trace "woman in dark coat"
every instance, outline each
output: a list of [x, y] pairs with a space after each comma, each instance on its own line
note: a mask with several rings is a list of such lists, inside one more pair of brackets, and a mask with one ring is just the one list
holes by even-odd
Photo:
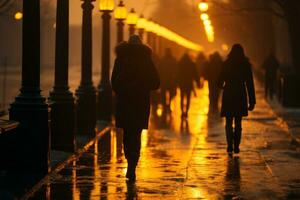
[[158, 89], [160, 82], [157, 70], [156, 69], [151, 58], [152, 50], [147, 46], [142, 44], [142, 43], [138, 35], [132, 35], [128, 42], [123, 42], [116, 47], [116, 51], [117, 57], [115, 61], [111, 82], [112, 82], [112, 87], [116, 94], [116, 126], [123, 129], [124, 136], [123, 139], [124, 151], [128, 164], [126, 176], [129, 181], [135, 181], [135, 170], [140, 156], [141, 140], [141, 135], [142, 129], [147, 129], [150, 110], [150, 91], [153, 90]]
[[[219, 77], [218, 84], [224, 90], [223, 95], [222, 101], [221, 116], [226, 118], [226, 126], [227, 152], [231, 155], [233, 150], [235, 153], [239, 153], [239, 147], [241, 139], [242, 127], [241, 123], [244, 116], [248, 116], [248, 110], [251, 111], [253, 110], [256, 102], [254, 85], [252, 72], [251, 65], [248, 59], [245, 55], [242, 46], [239, 44], [235, 44], [232, 48], [230, 52], [226, 61], [224, 62], [221, 73]], [[235, 124], [235, 128], [233, 130], [233, 120]]]

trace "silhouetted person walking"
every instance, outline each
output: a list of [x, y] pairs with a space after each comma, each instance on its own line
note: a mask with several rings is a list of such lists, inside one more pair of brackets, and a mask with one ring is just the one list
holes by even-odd
[[208, 81], [209, 90], [210, 110], [210, 111], [214, 112], [218, 110], [218, 106], [220, 91], [220, 89], [217, 84], [218, 78], [221, 72], [223, 62], [221, 57], [219, 53], [217, 52], [216, 52], [211, 55], [210, 55], [208, 63], [206, 64], [204, 73], [207, 81]]
[[129, 181], [135, 181], [136, 178], [135, 171], [140, 155], [141, 141], [141, 135], [142, 129], [147, 129], [150, 110], [150, 91], [153, 90], [158, 89], [160, 82], [158, 74], [151, 57], [152, 52], [150, 48], [142, 43], [138, 35], [131, 35], [128, 43], [124, 42], [117, 46], [116, 49], [117, 58], [116, 58], [112, 76], [112, 87], [116, 94], [116, 126], [123, 129], [124, 134], [123, 141], [125, 157], [127, 159], [128, 165], [126, 176]]
[[196, 67], [199, 77], [200, 87], [202, 88], [204, 83], [203, 83], [205, 78], [204, 74], [205, 68], [205, 66], [207, 63], [208, 62], [206, 57], [204, 53], [202, 52], [201, 52], [197, 55], [196, 62]]
[[[222, 101], [221, 116], [226, 118], [226, 126], [227, 152], [231, 155], [233, 150], [235, 154], [240, 152], [239, 146], [241, 140], [242, 128], [242, 116], [248, 116], [248, 110], [252, 111], [254, 109], [256, 101], [255, 94], [251, 65], [248, 59], [245, 55], [242, 46], [239, 44], [235, 44], [232, 48], [226, 60], [223, 65], [221, 73], [219, 77], [218, 84], [224, 90], [223, 95]], [[233, 130], [233, 120], [235, 124], [235, 126]]]
[[[178, 85], [180, 89], [181, 99], [181, 104], [182, 118], [187, 118], [190, 105], [191, 92], [193, 91], [196, 95], [194, 88], [194, 81], [196, 81], [198, 86], [200, 85], [198, 75], [195, 64], [191, 59], [187, 53], [185, 53], [180, 60], [178, 64], [177, 81]], [[186, 100], [186, 106], [184, 103], [185, 98]]]
[[279, 63], [275, 56], [272, 54], [270, 54], [263, 64], [263, 68], [265, 69], [265, 96], [266, 98], [269, 97], [272, 99], [276, 91], [276, 87], [277, 71], [279, 67]]
[[159, 72], [160, 72], [161, 82], [161, 97], [163, 106], [166, 111], [170, 111], [170, 104], [173, 97], [175, 96], [176, 92], [176, 82], [177, 66], [177, 62], [174, 56], [173, 56], [170, 48], [165, 49], [165, 53], [164, 57], [161, 60]]

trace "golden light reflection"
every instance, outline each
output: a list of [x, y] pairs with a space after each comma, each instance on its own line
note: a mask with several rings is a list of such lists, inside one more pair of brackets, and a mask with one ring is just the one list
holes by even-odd
[[77, 187], [77, 180], [76, 165], [76, 161], [75, 159], [72, 163], [72, 186], [73, 200], [80, 200], [80, 192]]
[[158, 117], [161, 117], [163, 113], [163, 107], [160, 103], [157, 107], [156, 113]]
[[93, 189], [91, 192], [91, 199], [93, 199], [93, 197], [99, 197], [101, 194], [101, 172], [99, 168], [98, 161], [98, 142], [95, 142], [94, 145], [94, 150], [93, 161], [94, 167], [93, 165], [94, 170], [94, 174]]

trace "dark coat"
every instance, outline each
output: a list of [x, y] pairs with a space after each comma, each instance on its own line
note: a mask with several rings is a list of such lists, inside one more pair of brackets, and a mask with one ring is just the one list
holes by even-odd
[[175, 58], [171, 55], [165, 55], [161, 60], [160, 66], [159, 69], [161, 80], [161, 89], [164, 90], [171, 90], [175, 88], [176, 86], [177, 64], [177, 62]]
[[116, 94], [116, 126], [122, 128], [131, 128], [144, 129], [148, 128], [148, 124], [150, 109], [150, 91], [158, 88], [160, 83], [158, 73], [153, 63], [151, 56], [152, 52], [148, 46], [141, 44], [129, 44], [125, 42], [117, 46], [116, 51], [117, 57], [115, 61], [114, 67], [111, 80], [112, 83], [112, 87]]
[[[224, 89], [222, 101], [221, 116], [224, 117], [240, 117], [248, 115], [248, 100], [249, 98], [249, 104], [254, 105], [256, 102], [252, 71], [250, 62], [245, 58], [239, 61], [235, 61], [227, 59], [224, 63], [222, 69], [221, 73], [219, 77], [218, 84], [220, 87]], [[247, 95], [248, 93], [248, 99]]]
[[192, 91], [194, 87], [193, 83], [195, 82], [193, 81], [199, 82], [199, 78], [198, 73], [196, 67], [196, 65], [190, 58], [187, 54], [184, 54], [184, 55], [180, 60], [178, 64], [177, 77], [177, 83], [180, 89], [184, 91]]

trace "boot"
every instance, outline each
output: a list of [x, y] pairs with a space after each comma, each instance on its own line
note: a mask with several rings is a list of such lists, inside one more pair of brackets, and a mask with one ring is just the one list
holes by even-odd
[[226, 127], [226, 134], [227, 146], [227, 150], [228, 154], [232, 154], [233, 148], [233, 128], [231, 127]]
[[240, 151], [239, 146], [241, 141], [241, 137], [242, 129], [235, 129], [234, 136], [234, 153], [238, 154]]
[[126, 173], [126, 177], [128, 182], [135, 182], [136, 180], [136, 176], [135, 172], [138, 161], [138, 157], [137, 160], [135, 157], [134, 159], [130, 158], [131, 159], [127, 159], [128, 165], [127, 171]]

